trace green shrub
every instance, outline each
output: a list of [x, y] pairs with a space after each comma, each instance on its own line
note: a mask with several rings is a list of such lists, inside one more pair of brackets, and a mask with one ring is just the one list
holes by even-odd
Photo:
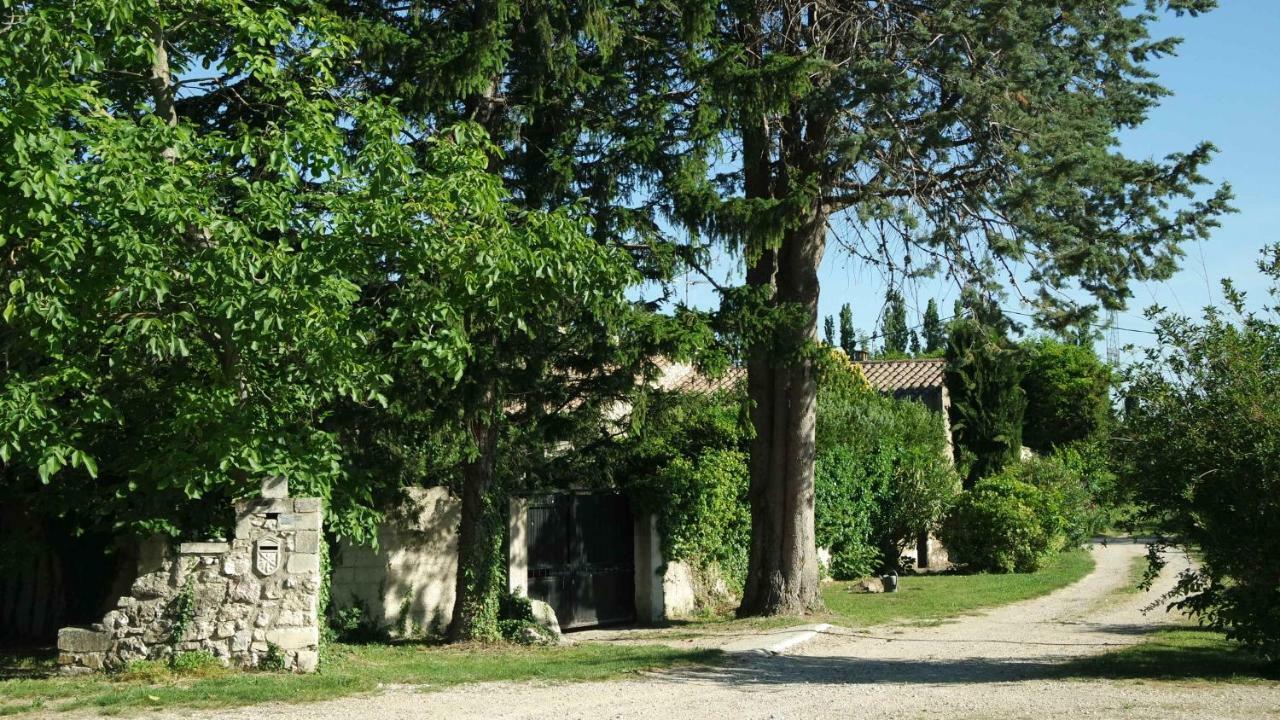
[[819, 454], [815, 464], [816, 530], [819, 545], [828, 549], [831, 554], [829, 573], [837, 580], [853, 579], [871, 574], [879, 563], [880, 554], [870, 541], [876, 498], [885, 494], [883, 488], [873, 488], [872, 484], [885, 481], [889, 473], [868, 473], [878, 459], [864, 455], [849, 445], [837, 445]]
[[651, 399], [640, 426], [620, 444], [620, 452], [610, 459], [610, 472], [625, 489], [638, 513], [656, 513], [665, 558], [688, 563], [696, 576], [708, 580], [706, 591], [715, 584], [714, 577], [721, 578], [732, 593], [739, 593], [745, 578], [750, 535], [750, 513], [747, 497], [749, 482], [747, 446], [748, 430], [742, 418], [742, 397], [734, 392], [706, 396], [661, 394]]
[[1054, 512], [1050, 501], [1043, 492], [1033, 485], [1002, 475], [980, 481], [970, 490], [963, 492], [942, 525], [941, 536], [953, 562], [971, 571], [1004, 573], [1036, 571], [1049, 555], [1060, 547], [1060, 540], [1055, 531], [1061, 522]]
[[[1126, 390], [1126, 411], [1115, 445], [1123, 461], [1121, 473], [1134, 492], [1145, 520], [1173, 543], [1198, 552], [1196, 567], [1180, 574], [1170, 597], [1176, 606], [1275, 662], [1280, 662], [1280, 312], [1275, 307], [1256, 312], [1245, 309], [1243, 296], [1228, 285], [1223, 290], [1231, 309], [1209, 311], [1200, 322], [1168, 314], [1155, 314], [1159, 345], [1132, 371]], [[1280, 292], [1280, 246], [1269, 247], [1260, 266], [1271, 279], [1271, 293]]]
[[533, 613], [531, 601], [523, 595], [505, 593], [499, 598], [498, 627], [502, 638], [507, 641], [522, 644], [549, 644], [554, 642], [555, 638], [549, 629], [544, 627], [537, 622]]
[[258, 661], [258, 669], [265, 671], [282, 671], [285, 667], [285, 656], [282, 648], [276, 644], [269, 642], [266, 650]]
[[932, 531], [951, 503], [960, 481], [946, 458], [946, 438], [941, 417], [920, 403], [884, 398], [850, 375], [861, 371], [833, 363], [824, 367], [817, 414], [817, 456], [815, 464], [815, 520], [818, 545], [831, 550], [831, 574], [838, 579], [849, 579], [880, 571], [900, 569], [900, 555], [923, 533]]
[[1017, 480], [1035, 486], [1043, 493], [1046, 513], [1042, 520], [1047, 532], [1059, 537], [1064, 547], [1080, 547], [1087, 543], [1092, 536], [1101, 530], [1102, 517], [1091, 494], [1085, 478], [1076, 467], [1069, 463], [1065, 455], [1057, 453], [1047, 457], [1034, 457], [1005, 469], [999, 476]]

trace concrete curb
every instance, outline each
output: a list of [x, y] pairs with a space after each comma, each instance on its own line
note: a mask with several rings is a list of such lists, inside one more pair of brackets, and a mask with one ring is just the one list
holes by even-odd
[[771, 633], [767, 637], [753, 636], [730, 644], [720, 649], [730, 654], [739, 654], [750, 653], [771, 656], [776, 656], [810, 641], [830, 628], [830, 624], [822, 623], [814, 625], [798, 626]]

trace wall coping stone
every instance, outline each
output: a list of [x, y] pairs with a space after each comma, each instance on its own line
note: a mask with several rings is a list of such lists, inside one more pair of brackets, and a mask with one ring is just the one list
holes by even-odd
[[185, 555], [220, 555], [226, 553], [230, 550], [230, 543], [221, 541], [208, 541], [204, 542], [184, 542], [179, 545], [179, 553]]

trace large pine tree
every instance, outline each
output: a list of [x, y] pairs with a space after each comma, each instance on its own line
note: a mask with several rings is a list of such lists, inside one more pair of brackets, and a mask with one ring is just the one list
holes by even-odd
[[1136, 10], [1123, 0], [1095, 0], [1085, 11], [1066, 1], [1028, 0], [976, 5], [971, 1], [850, 3], [786, 0], [688, 2], [687, 25], [705, 29], [703, 39], [688, 46], [674, 102], [688, 110], [689, 124], [718, 119], [723, 143], [695, 147], [673, 180], [679, 217], [743, 250], [747, 284], [777, 319], [753, 339], [747, 365], [754, 437], [750, 462], [753, 533], [748, 577], [740, 612], [747, 615], [801, 612], [817, 603], [818, 577], [813, 531], [815, 365], [809, 347], [816, 335], [819, 272], [832, 216], [847, 212], [883, 259], [921, 257], [987, 289], [993, 284], [995, 267], [1018, 265], [1029, 282], [1041, 285], [1040, 312], [1054, 324], [1089, 312], [1060, 303], [1058, 291], [1079, 277], [1079, 285], [1109, 308], [1124, 303], [1131, 279], [1167, 277], [1175, 268], [1181, 242], [1204, 236], [1227, 202], [1225, 190], [1204, 201], [1192, 199], [1211, 149], [1207, 144], [1162, 160], [1130, 159], [1116, 149], [1116, 133], [1140, 123], [1162, 94], [1145, 63], [1176, 48], [1176, 40], [1151, 40], [1148, 29], [1163, 7], [1196, 12], [1212, 6], [1211, 0], [1149, 0]]

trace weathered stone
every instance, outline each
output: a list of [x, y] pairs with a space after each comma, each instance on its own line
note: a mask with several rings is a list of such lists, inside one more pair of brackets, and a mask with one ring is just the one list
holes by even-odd
[[244, 576], [232, 587], [231, 594], [231, 600], [234, 602], [247, 603], [256, 603], [260, 600], [262, 592], [261, 585], [255, 578]]
[[232, 638], [231, 645], [231, 649], [233, 653], [238, 653], [247, 652], [250, 646], [253, 633], [246, 629], [236, 632]]
[[318, 644], [318, 629], [314, 627], [306, 627], [304, 628], [276, 628], [267, 631], [267, 642], [274, 644], [284, 649], [300, 649], [312, 647]]
[[286, 478], [280, 477], [269, 477], [262, 480], [261, 491], [262, 498], [288, 498], [288, 482]]
[[127, 610], [136, 607], [138, 603], [138, 600], [131, 596], [126, 596], [118, 599], [116, 605], [116, 607], [123, 610]]
[[265, 642], [266, 638], [266, 631], [260, 628], [252, 631], [252, 639], [256, 642]]
[[311, 650], [299, 650], [296, 657], [295, 668], [298, 672], [307, 673], [313, 672], [317, 669], [319, 657], [318, 652]]
[[104, 666], [104, 660], [103, 653], [99, 652], [92, 652], [81, 655], [80, 663], [92, 670], [101, 670]]
[[220, 622], [212, 636], [218, 639], [226, 638], [234, 635], [236, 628], [234, 622]]
[[140, 577], [134, 582], [131, 588], [131, 596], [140, 599], [150, 599], [164, 597], [170, 590], [170, 585], [166, 573], [151, 573]]
[[296, 532], [294, 539], [294, 551], [298, 553], [315, 554], [319, 552], [319, 541], [320, 535], [318, 531], [310, 530]]
[[183, 555], [220, 555], [230, 550], [230, 543], [219, 541], [211, 541], [209, 542], [185, 542], [180, 544], [179, 549], [179, 553]]
[[291, 610], [286, 610], [281, 612], [276, 622], [277, 627], [302, 626], [309, 624], [309, 618], [307, 614], [299, 611]]
[[110, 632], [93, 630], [75, 627], [67, 627], [59, 630], [58, 634], [57, 647], [61, 652], [86, 653], [105, 652], [110, 648], [112, 640]]
[[70, 676], [90, 674], [95, 671], [89, 667], [72, 665], [64, 665], [59, 668], [60, 674]]
[[530, 602], [532, 614], [535, 622], [550, 631], [556, 636], [562, 635], [555, 610], [547, 603], [540, 600], [532, 599]]
[[311, 498], [298, 498], [294, 499], [294, 510], [298, 513], [319, 513], [322, 509], [322, 499], [313, 497]]
[[849, 592], [856, 593], [884, 593], [884, 588], [883, 581], [878, 578], [869, 578], [858, 582], [849, 587]]
[[290, 574], [299, 574], [315, 572], [319, 572], [319, 558], [318, 554], [305, 554], [300, 552], [291, 554], [288, 560], [287, 569]]
[[255, 619], [255, 627], [264, 628], [270, 624], [270, 615], [266, 612], [260, 612]]

